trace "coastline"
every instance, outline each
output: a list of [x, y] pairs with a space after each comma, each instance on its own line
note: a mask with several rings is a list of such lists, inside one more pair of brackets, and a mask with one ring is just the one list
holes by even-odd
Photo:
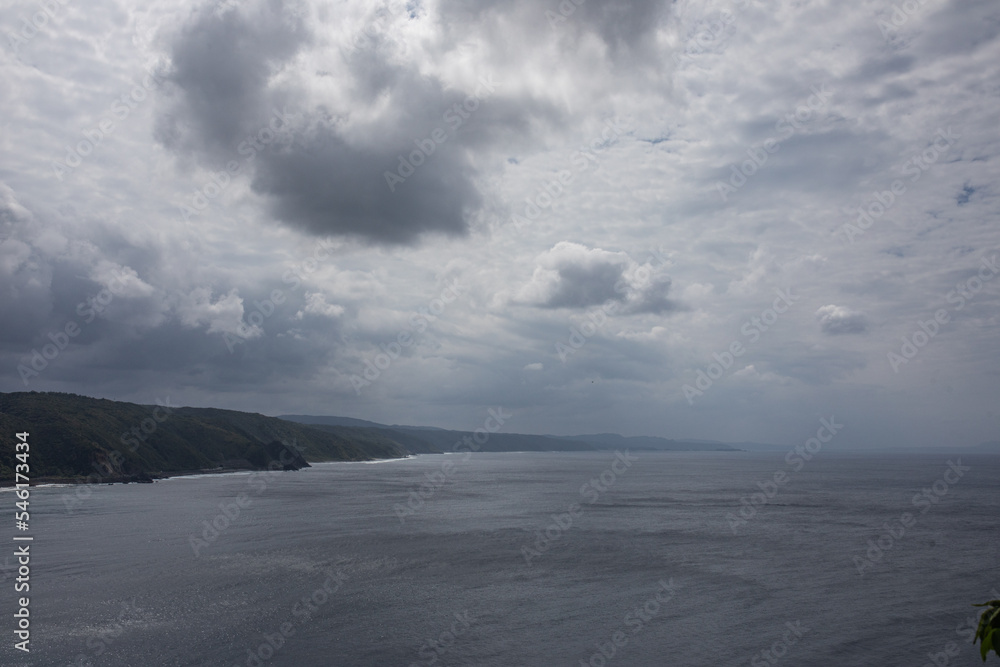
[[[213, 468], [201, 470], [161, 471], [154, 473], [144, 472], [128, 475], [98, 475], [98, 479], [92, 479], [96, 475], [84, 476], [65, 477], [59, 476], [48, 476], [32, 478], [30, 486], [53, 485], [113, 484], [150, 483], [170, 478], [206, 474], [224, 474], [240, 472], [251, 472], [255, 470], [251, 468]], [[0, 488], [15, 488], [15, 483], [4, 479], [0, 484]]]
[[[246, 467], [219, 467], [203, 469], [172, 471], [143, 472], [126, 475], [107, 475], [92, 473], [88, 476], [81, 475], [72, 477], [48, 476], [32, 478], [30, 486], [81, 485], [91, 484], [96, 485], [111, 484], [150, 484], [155, 482], [174, 478], [194, 476], [262, 472], [268, 471], [270, 468]], [[411, 454], [404, 457], [376, 458], [357, 460], [339, 460], [307, 461], [310, 467], [314, 464], [341, 463], [375, 463], [407, 459], [415, 456]], [[15, 482], [10, 480], [1, 480], [0, 491], [16, 488]], [[303, 468], [297, 468], [283, 471], [297, 471]]]

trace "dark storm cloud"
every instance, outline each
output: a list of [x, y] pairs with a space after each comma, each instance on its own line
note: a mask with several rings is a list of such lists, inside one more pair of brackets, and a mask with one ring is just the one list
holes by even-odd
[[[0, 221], [7, 221], [12, 234], [0, 244], [0, 306], [7, 322], [0, 329], [0, 372], [7, 390], [72, 390], [80, 386], [113, 386], [118, 391], [140, 391], [145, 384], [190, 383], [224, 392], [241, 391], [286, 377], [307, 381], [341, 352], [341, 322], [329, 317], [296, 317], [299, 311], [315, 312], [307, 303], [309, 295], [298, 289], [283, 290], [284, 299], [276, 306], [267, 302], [276, 285], [283, 284], [277, 275], [259, 275], [237, 290], [231, 287], [224, 268], [208, 280], [217, 284], [194, 287], [185, 278], [189, 267], [173, 267], [161, 253], [137, 246], [126, 235], [98, 219], [82, 218], [89, 227], [86, 240], [65, 236], [75, 227], [44, 208], [22, 206], [15, 192], [0, 181]], [[254, 335], [239, 339], [240, 323], [255, 323], [258, 309], [265, 312]]]
[[[455, 93], [446, 93], [435, 82], [407, 79], [397, 84], [391, 96], [407, 106], [404, 120], [381, 128], [379, 139], [362, 144], [352, 143], [330, 121], [318, 121], [313, 128], [299, 130], [291, 144], [274, 147], [260, 156], [252, 186], [256, 192], [272, 197], [273, 211], [278, 218], [318, 235], [333, 234], [351, 235], [372, 241], [391, 243], [412, 243], [421, 233], [437, 231], [459, 236], [467, 231], [467, 215], [479, 205], [480, 197], [471, 180], [475, 171], [459, 145], [461, 138], [452, 134], [445, 113], [464, 100]], [[436, 131], [447, 140], [439, 144], [429, 137]], [[452, 124], [463, 118], [449, 114]]]
[[269, 80], [310, 38], [302, 22], [289, 9], [291, 4], [279, 0], [257, 3], [254, 11], [241, 11], [231, 8], [221, 12], [209, 6], [202, 9], [178, 36], [171, 51], [171, 67], [164, 79], [178, 98], [173, 107], [160, 118], [157, 130], [159, 141], [176, 150], [200, 150], [217, 155], [223, 162], [234, 157], [233, 153], [246, 135], [269, 114], [269, 104], [273, 103], [266, 89]]
[[[465, 148], [485, 148], [496, 141], [527, 132], [532, 105], [519, 112], [510, 102], [497, 101], [493, 110], [486, 109], [499, 84], [485, 71], [471, 91], [448, 89], [440, 80], [420, 73], [415, 65], [388, 64], [386, 51], [375, 47], [345, 55], [358, 110], [340, 118], [322, 106], [305, 109], [301, 94], [273, 85], [272, 77], [312, 38], [282, 3], [273, 2], [252, 9], [230, 8], [221, 14], [205, 11], [197, 14], [173, 44], [169, 81], [173, 86], [174, 104], [159, 119], [159, 140], [179, 152], [190, 152], [214, 168], [252, 152], [254, 191], [267, 198], [275, 218], [318, 236], [345, 235], [376, 243], [409, 244], [428, 231], [462, 236], [468, 229], [468, 217], [480, 206], [480, 196], [473, 182], [477, 173]], [[245, 141], [269, 128], [279, 132], [281, 139], [256, 148]], [[387, 101], [380, 115], [366, 118], [361, 108]]]
[[[295, 319], [295, 312], [304, 305], [302, 294], [287, 293], [287, 300], [262, 322], [259, 335], [243, 339], [231, 332], [211, 327], [228, 323], [223, 317], [214, 322], [191, 318], [183, 302], [184, 296], [150, 288], [138, 291], [134, 286], [109, 295], [101, 283], [80, 278], [71, 262], [55, 262], [46, 301], [48, 311], [34, 321], [38, 328], [17, 340], [0, 340], [0, 361], [14, 386], [22, 390], [58, 388], [64, 384], [83, 383], [93, 386], [115, 386], [124, 391], [139, 390], [145, 382], [192, 384], [222, 392], [243, 391], [249, 386], [263, 386], [282, 378], [311, 379], [339, 353], [340, 324], [327, 318]], [[232, 322], [246, 321], [254, 311], [254, 304], [268, 299], [266, 291], [250, 291], [243, 299], [242, 313], [238, 308]], [[31, 303], [23, 299], [13, 306], [19, 312], [29, 312]], [[50, 346], [45, 363], [34, 353]], [[52, 358], [52, 343], [60, 346], [59, 352]], [[64, 336], [65, 331], [76, 332], [71, 339]]]
[[[356, 105], [338, 99], [343, 116], [330, 111], [322, 102], [304, 102], [305, 94], [288, 83], [276, 84], [276, 78], [314, 38], [290, 2], [272, 1], [197, 12], [172, 42], [170, 67], [165, 77], [172, 100], [158, 120], [157, 137], [164, 145], [184, 155], [191, 155], [214, 169], [250, 154], [253, 190], [265, 198], [275, 219], [318, 236], [341, 235], [373, 243], [412, 244], [429, 232], [463, 236], [483, 202], [475, 183], [479, 172], [469, 156], [502, 145], [508, 151], [524, 143], [535, 132], [565, 120], [552, 104], [527, 96], [520, 99], [504, 96], [501, 84], [484, 71], [472, 90], [455, 90], [410, 63], [398, 64], [400, 45], [386, 34], [376, 33], [367, 47], [343, 52], [346, 80], [337, 81], [342, 95], [349, 95]], [[664, 2], [586, 3], [571, 15], [573, 29], [595, 31], [607, 45], [612, 58], [646, 44], [665, 10]], [[477, 22], [492, 10], [515, 11], [520, 21], [538, 21], [537, 30], [549, 30], [543, 7], [497, 2], [473, 6], [456, 2], [442, 7], [442, 21]], [[279, 127], [281, 139], [255, 147], [246, 140]]]

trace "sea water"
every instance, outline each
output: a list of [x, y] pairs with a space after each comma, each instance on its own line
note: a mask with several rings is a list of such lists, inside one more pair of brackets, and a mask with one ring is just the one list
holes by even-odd
[[426, 455], [380, 464], [320, 464], [302, 471], [176, 478], [145, 484], [32, 489], [31, 653], [13, 650], [16, 562], [12, 541], [0, 557], [4, 605], [0, 665], [383, 666], [773, 665], [904, 666], [982, 664], [971, 641], [975, 602], [987, 601], [1000, 587], [1000, 457], [935, 454], [818, 454], [808, 461], [772, 454], [737, 452], [672, 453], [611, 452]]

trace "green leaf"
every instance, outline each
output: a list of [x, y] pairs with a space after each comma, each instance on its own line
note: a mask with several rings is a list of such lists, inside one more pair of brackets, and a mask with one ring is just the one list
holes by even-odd
[[991, 629], [985, 636], [982, 641], [980, 649], [982, 660], [985, 662], [988, 653], [992, 648], [996, 653], [996, 651], [993, 645], [993, 641], [996, 634], [996, 629]]
[[1000, 625], [1000, 600], [993, 600], [991, 602], [973, 606], [990, 606], [995, 608], [984, 610], [980, 617], [973, 643], [979, 640], [985, 641], [988, 635], [992, 634]]

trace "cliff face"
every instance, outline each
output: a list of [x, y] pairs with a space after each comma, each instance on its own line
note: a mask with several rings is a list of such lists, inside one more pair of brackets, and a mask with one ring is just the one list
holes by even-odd
[[0, 393], [0, 433], [4, 434], [0, 448], [0, 481], [6, 484], [13, 481], [14, 432], [29, 431], [31, 478], [48, 477], [76, 478], [94, 476], [100, 481], [138, 481], [155, 475], [227, 467], [298, 469], [309, 465], [307, 461], [349, 460], [356, 461], [407, 456], [405, 447], [391, 439], [363, 433], [333, 433], [259, 414], [222, 410], [140, 405], [59, 393]]

